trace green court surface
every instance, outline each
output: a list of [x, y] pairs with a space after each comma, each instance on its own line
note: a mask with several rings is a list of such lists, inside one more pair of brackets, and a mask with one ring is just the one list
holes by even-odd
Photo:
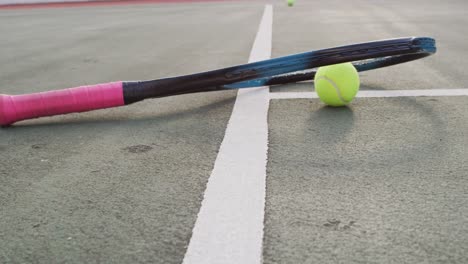
[[[232, 1], [185, 3], [156, 3], [116, 5], [0, 9], [0, 94], [20, 94], [121, 80], [142, 80], [187, 74], [245, 63], [258, 52], [253, 45], [271, 5], [272, 24], [268, 27], [273, 36], [260, 44], [268, 47], [271, 43], [271, 57], [359, 42], [406, 36], [428, 36], [437, 39], [438, 53], [425, 59], [360, 74], [362, 91], [428, 90], [427, 95], [384, 98], [357, 98], [346, 108], [330, 108], [314, 98], [284, 98], [288, 95], [314, 91], [313, 82], [266, 87], [271, 94], [283, 94], [269, 102], [264, 136], [268, 136], [265, 165], [261, 165], [250, 150], [243, 153], [254, 170], [262, 168], [263, 184], [250, 184], [242, 177], [226, 190], [208, 184], [221, 157], [236, 157], [223, 146], [230, 136], [229, 123], [250, 116], [235, 109], [241, 101], [236, 90], [193, 94], [149, 100], [124, 107], [24, 121], [0, 130], [0, 263], [373, 263], [468, 263], [468, 95], [453, 96], [453, 91], [468, 89], [466, 32], [468, 3], [464, 1], [315, 1], [297, 0], [293, 8], [284, 1]], [[240, 211], [230, 204], [264, 191], [264, 207], [242, 202]], [[210, 234], [201, 224], [206, 216], [213, 231], [224, 224], [233, 226], [232, 232]], [[248, 215], [245, 219], [216, 221], [219, 212]], [[260, 240], [251, 244], [237, 230], [260, 234]], [[201, 210], [214, 197], [219, 210]], [[216, 198], [239, 187], [244, 192], [234, 193], [225, 200]], [[251, 212], [261, 217], [259, 225], [250, 225]], [[207, 186], [213, 189], [219, 196], [207, 195]], [[233, 127], [237, 131], [251, 131], [242, 126]], [[430, 96], [436, 89], [445, 96]], [[201, 230], [195, 237], [193, 230]]]

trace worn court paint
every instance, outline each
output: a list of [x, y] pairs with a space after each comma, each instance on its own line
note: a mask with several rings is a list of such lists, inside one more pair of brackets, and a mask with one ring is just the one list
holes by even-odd
[[[425, 90], [379, 90], [381, 91], [374, 90], [370, 90], [362, 91], [358, 92], [356, 97], [361, 98], [371, 98], [394, 97], [403, 97], [444, 96], [468, 96], [468, 89], [427, 89]], [[284, 92], [280, 93], [270, 93], [270, 99], [296, 99], [319, 98], [315, 92]]]
[[[268, 135], [267, 115], [269, 104], [269, 91], [267, 87], [261, 87], [252, 89], [239, 90], [235, 105], [211, 175], [209, 179], [200, 211], [194, 227], [192, 237], [184, 259], [184, 264], [195, 263], [262, 263], [262, 247], [264, 220], [265, 189]], [[250, 55], [249, 62], [267, 59], [271, 57], [272, 22], [272, 5], [267, 5]]]

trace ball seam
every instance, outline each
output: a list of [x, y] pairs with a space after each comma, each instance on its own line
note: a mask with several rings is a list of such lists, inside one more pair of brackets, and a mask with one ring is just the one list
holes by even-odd
[[327, 81], [333, 86], [337, 93], [338, 97], [342, 103], [349, 103], [349, 101], [345, 100], [342, 96], [340, 91], [336, 83], [331, 79], [326, 76], [321, 76], [317, 78], [317, 81], [323, 79]]

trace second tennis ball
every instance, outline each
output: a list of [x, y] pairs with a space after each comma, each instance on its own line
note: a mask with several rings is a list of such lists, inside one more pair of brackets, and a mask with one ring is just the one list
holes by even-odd
[[288, 6], [290, 6], [290, 7], [294, 5], [295, 1], [296, 0], [287, 0]]
[[343, 106], [351, 102], [354, 98], [359, 90], [360, 82], [358, 73], [354, 66], [350, 63], [339, 64], [321, 67], [318, 70], [315, 76], [314, 81], [315, 89], [320, 99], [326, 104], [332, 106]]

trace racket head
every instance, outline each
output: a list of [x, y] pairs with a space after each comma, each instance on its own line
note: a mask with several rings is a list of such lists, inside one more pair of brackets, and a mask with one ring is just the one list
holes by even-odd
[[[325, 65], [321, 65], [316, 68], [282, 74], [251, 80], [224, 85], [223, 88], [228, 89], [236, 89], [272, 85], [284, 84], [309, 80], [313, 80], [318, 67], [328, 65], [346, 62], [351, 62], [356, 68], [358, 72], [367, 71], [399, 64], [423, 58], [432, 55], [437, 51], [434, 38], [422, 37], [411, 37], [409, 38], [400, 38], [357, 44], [318, 51], [316, 53], [328, 54], [329, 58], [323, 58], [321, 64], [325, 63]], [[359, 54], [363, 55], [364, 59], [352, 60]], [[386, 53], [395, 53], [394, 55], [386, 56], [382, 56], [384, 49]], [[297, 56], [302, 54], [292, 55]]]

